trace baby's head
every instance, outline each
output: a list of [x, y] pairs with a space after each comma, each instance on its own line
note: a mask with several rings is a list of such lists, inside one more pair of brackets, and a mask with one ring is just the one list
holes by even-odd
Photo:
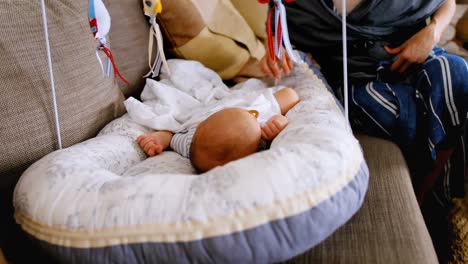
[[193, 137], [190, 152], [190, 159], [194, 167], [200, 172], [204, 172], [213, 168], [244, 157], [257, 151], [261, 138], [261, 129], [254, 115], [248, 111], [238, 108], [228, 108], [215, 113], [199, 124]]

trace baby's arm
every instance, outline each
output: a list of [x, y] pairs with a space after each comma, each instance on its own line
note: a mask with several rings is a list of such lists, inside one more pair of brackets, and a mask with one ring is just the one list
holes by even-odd
[[174, 133], [167, 131], [159, 131], [139, 136], [137, 139], [139, 145], [149, 157], [154, 156], [159, 154], [169, 147]]
[[284, 115], [300, 101], [299, 97], [296, 92], [296, 91], [291, 88], [287, 87], [276, 92], [274, 95], [279, 105], [281, 110], [281, 114]]
[[275, 115], [268, 120], [266, 124], [265, 124], [261, 127], [261, 131], [262, 139], [269, 141], [273, 140], [288, 124], [288, 121], [286, 117], [281, 115]]
[[268, 120], [266, 124], [261, 127], [262, 134], [262, 138], [265, 140], [270, 141], [274, 139], [288, 124], [288, 120], [284, 115], [300, 101], [299, 97], [295, 91], [291, 88], [286, 87], [276, 92], [274, 95], [280, 107], [281, 111], [281, 115], [276, 115], [272, 117]]

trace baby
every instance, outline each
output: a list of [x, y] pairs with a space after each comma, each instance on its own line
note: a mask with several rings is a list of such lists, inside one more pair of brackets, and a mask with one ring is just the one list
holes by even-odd
[[284, 116], [293, 106], [299, 102], [299, 98], [296, 92], [290, 88], [285, 88], [276, 92], [274, 96], [279, 106], [281, 113], [273, 116], [262, 126], [257, 121], [258, 112], [254, 110], [247, 110], [239, 108], [227, 108], [219, 111], [211, 115], [197, 126], [189, 130], [185, 133], [175, 133], [168, 131], [159, 131], [139, 136], [137, 142], [147, 155], [152, 156], [158, 155], [163, 151], [170, 147], [183, 156], [189, 158], [196, 170], [200, 172], [205, 172], [213, 168], [247, 156], [257, 151], [262, 139], [268, 141], [272, 140], [288, 125], [288, 119]]

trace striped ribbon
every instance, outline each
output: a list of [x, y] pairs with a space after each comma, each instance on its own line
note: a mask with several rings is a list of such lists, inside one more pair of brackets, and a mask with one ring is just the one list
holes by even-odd
[[99, 42], [96, 53], [96, 56], [101, 68], [103, 75], [106, 75], [103, 64], [101, 60], [99, 55], [99, 51], [101, 51], [107, 56], [108, 60], [107, 67], [108, 67], [107, 72], [107, 76], [110, 77], [110, 68], [113, 68], [114, 75], [120, 78], [125, 84], [129, 85], [129, 81], [125, 79], [116, 66], [114, 58], [112, 53], [109, 48], [106, 44], [106, 39], [104, 36], [109, 32], [99, 32], [99, 28], [98, 26], [99, 22], [96, 15], [95, 0], [89, 0], [88, 5], [88, 16], [90, 27], [94, 37]]
[[[267, 38], [269, 54], [270, 58], [275, 62], [278, 60], [281, 60], [283, 55], [282, 50], [284, 46], [284, 48], [292, 61], [297, 64], [301, 61], [296, 55], [293, 50], [292, 46], [290, 42], [288, 29], [287, 22], [287, 17], [285, 8], [281, 0], [273, 0], [273, 7], [269, 11], [267, 21]], [[271, 0], [257, 0], [263, 4], [268, 4]], [[292, 2], [295, 0], [285, 0], [285, 2]], [[272, 24], [274, 21], [274, 27]], [[273, 31], [273, 27], [274, 29], [274, 34]]]
[[[282, 50], [283, 44], [287, 53], [293, 62], [297, 64], [299, 60], [293, 50], [290, 41], [287, 23], [286, 10], [281, 0], [273, 0], [273, 8], [270, 8], [267, 20], [267, 39], [269, 55], [274, 63], [282, 59]], [[347, 57], [347, 41], [346, 4], [346, 0], [342, 0], [342, 35], [343, 69], [343, 77], [344, 83], [343, 87], [344, 93], [344, 106], [346, 121], [349, 117], [348, 94], [348, 80]], [[258, 0], [261, 4], [269, 4], [271, 0]], [[274, 16], [274, 33], [273, 35], [272, 22]], [[293, 2], [295, 0], [283, 0], [287, 3]]]

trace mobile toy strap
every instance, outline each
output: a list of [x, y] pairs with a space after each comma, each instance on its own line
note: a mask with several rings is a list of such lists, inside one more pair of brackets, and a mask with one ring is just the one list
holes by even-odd
[[[290, 58], [295, 64], [300, 62], [293, 50], [292, 46], [290, 42], [288, 29], [287, 22], [287, 17], [285, 8], [281, 0], [271, 0], [273, 3], [273, 7], [269, 11], [267, 21], [267, 33], [268, 53], [271, 59], [275, 62], [282, 59], [283, 54], [282, 53], [283, 45]], [[270, 3], [270, 0], [257, 0], [262, 4], [266, 4]], [[285, 2], [292, 2], [295, 0], [285, 0]], [[271, 24], [274, 23], [274, 26]]]
[[[122, 81], [128, 85], [129, 83], [122, 75], [117, 68], [115, 62], [114, 58], [110, 49], [107, 44], [106, 37], [110, 30], [111, 23], [111, 19], [109, 14], [102, 0], [89, 0], [88, 13], [88, 18], [91, 30], [95, 38], [98, 42], [96, 53], [96, 57], [101, 67], [101, 72], [109, 77], [111, 76], [111, 71], [113, 68], [114, 75], [119, 77]], [[99, 51], [102, 51], [107, 57], [107, 70], [104, 70], [104, 66], [101, 59], [99, 55]]]
[[[148, 60], [150, 71], [143, 77], [155, 77], [159, 75], [160, 70], [162, 65], [164, 67], [168, 74], [170, 74], [170, 72], [164, 52], [163, 45], [163, 40], [161, 32], [158, 24], [156, 21], [156, 16], [162, 12], [162, 5], [161, 0], [143, 0], [144, 10], [145, 15], [149, 17], [151, 26], [149, 34], [148, 55]], [[152, 58], [153, 52], [154, 39], [156, 39], [156, 54], [155, 59], [153, 63], [151, 62]]]

